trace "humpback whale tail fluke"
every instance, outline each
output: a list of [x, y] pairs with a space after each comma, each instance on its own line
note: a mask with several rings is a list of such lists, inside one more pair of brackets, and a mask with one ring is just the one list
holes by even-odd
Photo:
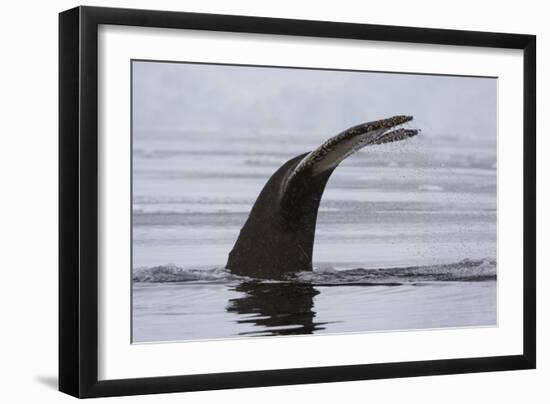
[[369, 145], [375, 145], [402, 140], [415, 136], [419, 131], [415, 129], [406, 129], [400, 126], [412, 120], [412, 116], [400, 115], [381, 120], [359, 124], [346, 130], [322, 143], [317, 149], [297, 156], [286, 162], [271, 176], [258, 197], [249, 215], [229, 256], [226, 267], [236, 274], [259, 278], [278, 279], [289, 273], [312, 270], [312, 254], [318, 208], [326, 184], [334, 169], [345, 159], [358, 150]]

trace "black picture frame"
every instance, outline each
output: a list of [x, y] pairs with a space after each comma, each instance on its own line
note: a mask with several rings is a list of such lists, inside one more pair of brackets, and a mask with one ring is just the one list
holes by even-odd
[[[143, 10], [87, 7], [77, 7], [59, 14], [59, 390], [79, 398], [283, 385], [495, 371], [535, 368], [536, 364], [536, 151], [536, 37], [532, 35], [481, 32], [270, 18]], [[523, 268], [523, 355], [489, 357], [288, 369], [99, 381], [98, 376], [98, 97], [98, 28], [100, 24], [285, 35], [447, 45], [518, 49], [523, 51], [524, 70], [523, 107], [523, 182], [524, 257]]]

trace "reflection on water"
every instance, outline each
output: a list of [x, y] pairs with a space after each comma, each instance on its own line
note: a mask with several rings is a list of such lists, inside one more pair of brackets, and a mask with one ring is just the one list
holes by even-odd
[[463, 260], [459, 262], [443, 265], [370, 269], [362, 268], [339, 270], [326, 268], [294, 274], [290, 280], [280, 281], [254, 280], [237, 276], [220, 267], [207, 269], [188, 269], [175, 266], [158, 266], [135, 271], [133, 279], [133, 342], [176, 341], [222, 338], [298, 335], [471, 326], [496, 325], [496, 260]]
[[474, 279], [462, 276], [460, 281], [431, 280], [408, 282], [393, 286], [382, 284], [365, 286], [362, 282], [337, 285], [333, 283], [281, 282], [222, 280], [179, 282], [135, 282], [133, 286], [133, 301], [132, 342], [183, 341], [269, 336], [275, 337], [279, 336], [422, 329], [453, 327], [496, 326], [496, 280], [482, 274]]
[[259, 330], [240, 332], [238, 335], [265, 336], [309, 334], [325, 329], [324, 323], [314, 321], [316, 315], [313, 309], [313, 298], [320, 292], [310, 285], [304, 284], [278, 283], [242, 282], [233, 289], [244, 294], [239, 297], [230, 299], [227, 308], [227, 312], [236, 313], [240, 316], [237, 324], [249, 324], [263, 328]]
[[254, 280], [234, 275], [221, 267], [206, 269], [190, 269], [173, 266], [158, 266], [135, 271], [133, 278], [133, 342], [184, 341], [205, 339], [319, 334], [471, 326], [488, 326], [496, 324], [496, 289], [497, 269], [495, 260], [463, 260], [459, 262], [442, 265], [384, 268], [357, 268], [345, 270], [325, 268], [293, 274], [291, 279], [283, 281]]

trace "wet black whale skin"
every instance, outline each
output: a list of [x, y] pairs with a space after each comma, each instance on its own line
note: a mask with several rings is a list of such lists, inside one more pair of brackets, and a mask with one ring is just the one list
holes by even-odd
[[286, 181], [297, 165], [308, 153], [304, 153], [288, 161], [273, 174], [264, 187], [256, 201], [246, 222], [240, 232], [238, 239], [229, 255], [226, 267], [234, 274], [266, 279], [279, 279], [289, 273], [312, 270], [312, 257], [318, 208], [324, 190], [333, 168], [313, 177], [307, 170], [297, 178], [293, 178], [292, 184], [289, 188], [285, 188]]

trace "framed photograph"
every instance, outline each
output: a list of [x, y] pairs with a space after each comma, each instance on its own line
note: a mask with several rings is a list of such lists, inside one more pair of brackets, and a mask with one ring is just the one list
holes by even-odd
[[59, 390], [79, 398], [357, 380], [535, 368], [535, 43], [535, 36], [527, 35], [159, 11], [79, 7], [59, 14], [60, 253]]

